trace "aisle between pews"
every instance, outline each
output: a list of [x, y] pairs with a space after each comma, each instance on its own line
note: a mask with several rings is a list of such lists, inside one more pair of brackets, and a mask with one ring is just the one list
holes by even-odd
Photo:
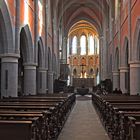
[[92, 104], [91, 97], [90, 98], [86, 96], [78, 96], [77, 99], [76, 104], [69, 117], [67, 121], [58, 138], [58, 140], [109, 140], [108, 136], [100, 121], [100, 120]]

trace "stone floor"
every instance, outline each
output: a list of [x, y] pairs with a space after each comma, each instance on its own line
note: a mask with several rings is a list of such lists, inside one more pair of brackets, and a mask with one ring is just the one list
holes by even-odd
[[73, 109], [67, 121], [58, 138], [58, 140], [109, 140], [108, 136], [102, 125], [96, 112], [93, 106], [91, 101], [91, 97], [87, 96], [78, 96], [77, 99], [76, 104]]

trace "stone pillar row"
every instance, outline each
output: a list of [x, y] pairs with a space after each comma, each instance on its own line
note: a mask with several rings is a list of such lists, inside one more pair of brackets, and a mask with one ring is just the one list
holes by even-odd
[[129, 67], [120, 67], [120, 71], [113, 71], [113, 91], [115, 88], [119, 89], [119, 88], [121, 89], [123, 93], [128, 93], [129, 91], [128, 91], [129, 89], [126, 89], [125, 84], [128, 84], [125, 82], [129, 82], [127, 83], [131, 82], [129, 83], [131, 84], [127, 86], [130, 86], [130, 90], [130, 95], [133, 95], [140, 94], [140, 63], [139, 61], [137, 62], [130, 62], [130, 75], [127, 76], [130, 76], [130, 81], [125, 81], [127, 80], [125, 79], [127, 74], [129, 74]]
[[131, 62], [130, 65], [130, 94], [133, 95], [140, 94], [140, 62]]
[[[46, 94], [47, 88], [49, 93], [53, 93], [53, 72], [49, 70], [47, 75], [47, 69], [43, 68], [38, 68], [38, 72], [40, 77], [39, 77], [37, 82], [36, 83], [36, 78], [37, 72], [36, 65], [34, 64], [27, 63], [25, 64], [24, 65], [24, 95], [30, 95], [28, 94], [35, 95], [38, 93], [45, 94]], [[1, 58], [1, 96], [7, 97], [11, 96], [12, 97], [17, 97], [18, 95], [18, 57], [16, 56], [5, 56]], [[47, 85], [47, 81], [48, 83], [48, 88]], [[47, 77], [48, 75], [48, 79]], [[37, 88], [38, 86], [38, 90]]]

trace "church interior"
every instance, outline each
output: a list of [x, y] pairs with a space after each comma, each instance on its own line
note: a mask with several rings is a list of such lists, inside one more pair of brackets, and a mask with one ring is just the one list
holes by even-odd
[[0, 0], [0, 139], [3, 140], [92, 140], [140, 140], [140, 8], [139, 10], [140, 0]]

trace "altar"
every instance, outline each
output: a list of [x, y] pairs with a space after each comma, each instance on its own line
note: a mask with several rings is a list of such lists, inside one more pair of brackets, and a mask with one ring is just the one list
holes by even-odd
[[85, 87], [92, 88], [94, 85], [94, 78], [73, 78], [73, 84], [71, 84], [75, 87], [80, 87], [84, 86]]

